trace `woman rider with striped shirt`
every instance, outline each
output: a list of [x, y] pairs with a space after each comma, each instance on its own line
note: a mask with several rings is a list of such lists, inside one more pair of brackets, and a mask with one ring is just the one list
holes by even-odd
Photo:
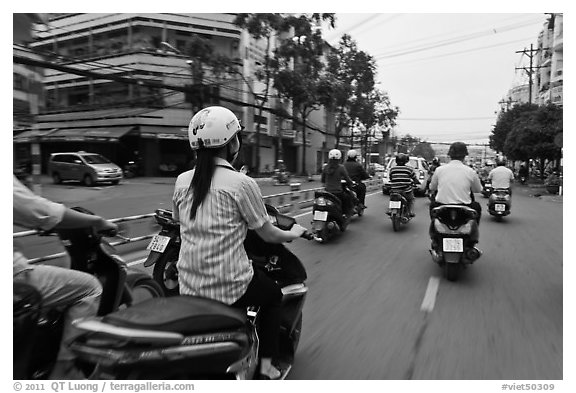
[[254, 230], [265, 241], [271, 243], [282, 243], [299, 237], [307, 230], [296, 223], [289, 232], [279, 229], [270, 223], [259, 187], [253, 179], [235, 170], [232, 165], [237, 157], [241, 146], [241, 140], [238, 135], [241, 130], [240, 123], [234, 113], [224, 107], [214, 106], [199, 111], [191, 120], [188, 130], [189, 141], [192, 149], [197, 155], [195, 168], [182, 174], [177, 178], [173, 198], [173, 218], [179, 221], [182, 240], [178, 263], [180, 291], [182, 295], [192, 295], [211, 298], [236, 307], [261, 306], [260, 353], [260, 372], [263, 377], [273, 379], [280, 377], [280, 372], [271, 362], [277, 353], [280, 322], [280, 306], [282, 295], [280, 287], [262, 272], [253, 268], [243, 246], [248, 229]]

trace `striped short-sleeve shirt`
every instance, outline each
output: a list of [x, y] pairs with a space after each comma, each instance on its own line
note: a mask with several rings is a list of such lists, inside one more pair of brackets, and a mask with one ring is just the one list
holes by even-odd
[[389, 174], [390, 186], [391, 190], [399, 192], [408, 192], [412, 190], [412, 185], [417, 179], [414, 169], [412, 167], [404, 165], [398, 165], [393, 167], [389, 170]]
[[179, 221], [182, 242], [177, 267], [179, 271], [180, 294], [200, 296], [217, 300], [231, 305], [244, 294], [253, 276], [253, 269], [242, 244], [249, 229], [256, 229], [261, 227], [269, 220], [258, 185], [253, 179], [237, 171], [225, 160], [216, 157], [217, 165], [208, 194], [198, 209], [194, 221], [189, 218], [194, 195], [189, 188], [195, 170], [183, 173], [177, 178], [173, 198], [174, 209], [173, 216]]

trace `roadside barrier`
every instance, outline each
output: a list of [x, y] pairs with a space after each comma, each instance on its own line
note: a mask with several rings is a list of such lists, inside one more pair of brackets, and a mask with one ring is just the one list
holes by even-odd
[[[299, 190], [298, 183], [293, 183], [290, 188], [296, 191], [291, 191], [283, 193], [265, 196], [263, 198], [264, 202], [274, 206], [283, 214], [296, 213], [312, 206], [315, 192], [324, 188], [318, 188], [303, 190]], [[117, 237], [120, 241], [111, 242], [111, 245], [116, 246], [147, 240], [152, 238], [156, 233], [130, 238], [119, 235]], [[108, 220], [115, 223], [130, 222], [154, 217], [154, 213], [146, 214], [112, 219]], [[67, 252], [63, 252], [36, 258], [29, 259], [29, 263], [38, 263], [61, 258], [67, 256]], [[21, 231], [12, 234], [14, 239], [41, 235], [41, 233], [35, 230]], [[376, 190], [381, 187], [381, 179], [372, 179], [363, 182], [367, 185], [367, 192]]]

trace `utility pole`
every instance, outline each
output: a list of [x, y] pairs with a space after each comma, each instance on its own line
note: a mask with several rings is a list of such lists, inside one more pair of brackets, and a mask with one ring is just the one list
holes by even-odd
[[[532, 43], [529, 50], [525, 49], [522, 51], [516, 51], [516, 53], [522, 53], [529, 57], [530, 62], [529, 64], [529, 68], [523, 67], [516, 67], [516, 70], [521, 69], [527, 73], [529, 77], [529, 104], [532, 104], [532, 92], [533, 80], [532, 76], [536, 69], [543, 68], [546, 66], [534, 66], [533, 61], [535, 54], [541, 49], [534, 49]], [[542, 50], [546, 50], [550, 48], [542, 48]]]

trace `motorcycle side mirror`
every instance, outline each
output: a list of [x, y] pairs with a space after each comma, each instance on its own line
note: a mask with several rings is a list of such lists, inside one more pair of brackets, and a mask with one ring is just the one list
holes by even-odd
[[269, 204], [265, 204], [266, 210], [268, 214], [272, 216], [276, 216], [276, 215], [280, 214], [279, 210], [275, 207]]

